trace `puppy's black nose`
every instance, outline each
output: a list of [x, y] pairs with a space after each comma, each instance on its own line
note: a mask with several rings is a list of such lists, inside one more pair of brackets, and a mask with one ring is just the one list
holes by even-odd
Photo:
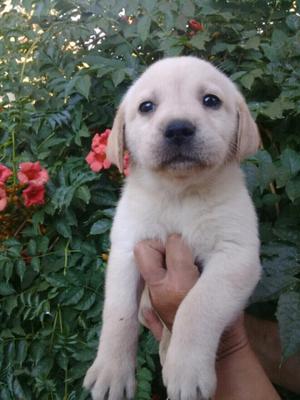
[[168, 124], [164, 133], [166, 140], [170, 143], [177, 145], [181, 145], [186, 142], [187, 142], [194, 136], [195, 132], [195, 128], [193, 124], [188, 121], [184, 120], [173, 120]]

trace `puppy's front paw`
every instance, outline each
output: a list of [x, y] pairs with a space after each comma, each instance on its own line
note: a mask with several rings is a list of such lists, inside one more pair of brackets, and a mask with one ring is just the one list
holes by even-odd
[[134, 363], [133, 363], [127, 359], [120, 362], [120, 358], [117, 359], [118, 361], [112, 359], [110, 360], [102, 360], [98, 356], [87, 372], [83, 384], [85, 388], [91, 391], [93, 400], [114, 400], [133, 399], [135, 390]]
[[169, 349], [163, 369], [163, 377], [164, 383], [167, 388], [168, 395], [171, 400], [209, 400], [214, 394], [216, 386], [216, 377], [213, 360], [207, 362], [201, 360], [201, 356], [197, 357], [195, 353], [188, 352], [184, 354], [181, 350], [174, 351], [173, 347]]

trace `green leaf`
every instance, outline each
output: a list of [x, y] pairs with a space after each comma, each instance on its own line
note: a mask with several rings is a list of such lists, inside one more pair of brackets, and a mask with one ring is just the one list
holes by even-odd
[[197, 49], [202, 50], [206, 49], [205, 48], [205, 45], [209, 39], [209, 37], [207, 33], [205, 32], [198, 32], [195, 36], [194, 35], [190, 41], [190, 44]]
[[82, 94], [86, 99], [88, 99], [91, 85], [91, 79], [89, 75], [83, 75], [85, 76], [80, 76], [76, 81], [75, 85], [75, 89], [77, 89], [78, 93]]
[[7, 296], [5, 300], [3, 308], [8, 315], [11, 315], [12, 311], [18, 306], [18, 302], [16, 296], [11, 295], [13, 296]]
[[145, 8], [148, 12], [149, 13], [151, 14], [156, 6], [157, 6], [157, 0], [143, 0], [143, 4]]
[[194, 17], [195, 13], [195, 6], [193, 2], [194, 1], [189, 0], [185, 0], [182, 4], [181, 10], [180, 11], [184, 16], [189, 17]]
[[26, 399], [27, 396], [26, 396], [22, 387], [18, 379], [16, 378], [14, 378], [13, 388], [15, 397], [15, 399]]
[[72, 288], [67, 288], [63, 294], [63, 298], [61, 301], [63, 305], [72, 305], [76, 304], [80, 301], [84, 294], [84, 289], [82, 288], [78, 288], [70, 287]]
[[242, 166], [242, 168], [246, 176], [246, 181], [247, 187], [250, 193], [254, 193], [255, 189], [258, 187], [259, 183], [259, 172], [258, 167], [254, 165], [255, 164], [249, 162], [245, 162]]
[[300, 350], [300, 334], [299, 336], [300, 328], [300, 292], [289, 291], [289, 292], [282, 294], [279, 299], [277, 312], [276, 313], [279, 323], [280, 336], [283, 346], [283, 356], [285, 360]]
[[90, 201], [91, 197], [91, 193], [87, 185], [83, 185], [78, 188], [75, 193], [75, 197], [80, 199], [84, 201], [87, 205]]
[[26, 269], [26, 265], [23, 259], [19, 259], [16, 263], [16, 270], [17, 274], [20, 278], [21, 281], [23, 281], [24, 276]]
[[257, 160], [258, 161], [258, 165], [259, 167], [257, 171], [258, 173], [257, 177], [258, 177], [259, 186], [262, 192], [273, 180], [274, 180], [276, 171], [275, 165], [273, 164], [272, 159], [270, 155], [267, 151], [263, 150], [259, 150], [253, 158]]
[[248, 73], [245, 71], [239, 71], [237, 72], [236, 72], [230, 76], [230, 79], [234, 81], [240, 80], [238, 79], [240, 78], [246, 74]]
[[32, 267], [35, 272], [40, 272], [40, 258], [38, 257], [33, 257], [31, 261], [31, 265]]
[[15, 293], [15, 291], [13, 287], [10, 283], [4, 282], [0, 282], [0, 295], [5, 296], [11, 295], [11, 294]]
[[40, 360], [32, 370], [31, 372], [33, 376], [37, 377], [49, 374], [49, 373], [53, 366], [53, 361], [54, 363], [53, 357], [47, 356]]
[[68, 239], [72, 237], [72, 233], [70, 225], [64, 220], [60, 220], [56, 222], [56, 228], [57, 232], [63, 236], [63, 237]]
[[152, 375], [151, 371], [150, 371], [146, 368], [141, 368], [138, 373], [138, 377], [143, 380], [146, 381], [151, 381], [152, 379]]
[[253, 70], [247, 74], [242, 76], [240, 80], [241, 84], [246, 88], [250, 90], [256, 78], [260, 77], [263, 75], [263, 71], [260, 69], [255, 69]]
[[256, 36], [249, 38], [243, 47], [246, 49], [257, 49], [259, 47], [261, 38], [259, 37], [261, 36]]
[[115, 208], [109, 208], [102, 210], [102, 215], [104, 216], [112, 219], [114, 217], [116, 210]]
[[290, 179], [297, 175], [300, 170], [300, 154], [293, 150], [294, 149], [286, 148], [280, 156], [280, 163], [278, 163], [276, 174], [276, 182], [278, 189], [286, 185]]
[[76, 145], [80, 146], [82, 143], [81, 138], [86, 138], [91, 136], [91, 134], [86, 125], [84, 123], [81, 129], [80, 129], [76, 131], [75, 140]]
[[22, 339], [18, 341], [17, 348], [17, 354], [16, 361], [21, 365], [22, 365], [26, 358], [28, 350], [28, 343], [26, 342], [27, 341]]
[[137, 30], [137, 32], [142, 42], [145, 42], [149, 35], [151, 24], [151, 17], [147, 15], [144, 15], [138, 19]]
[[251, 302], [256, 303], [261, 302], [265, 302], [275, 300], [282, 292], [282, 291], [286, 290], [299, 282], [297, 279], [291, 276], [284, 276], [284, 274], [277, 273], [270, 276], [263, 275], [255, 290], [255, 291], [251, 298]]
[[70, 204], [73, 198], [75, 192], [75, 188], [70, 186], [63, 186], [59, 188], [58, 188], [54, 194], [53, 199], [52, 197], [52, 202], [55, 208], [56, 209], [60, 209], [60, 210], [64, 207], [68, 207]]
[[300, 178], [295, 178], [297, 179], [290, 180], [287, 184], [285, 189], [288, 196], [290, 200], [294, 202], [296, 200], [300, 198]]
[[283, 166], [287, 168], [290, 172], [290, 176], [293, 176], [297, 174], [300, 170], [300, 154], [295, 151], [295, 150], [288, 148], [282, 152], [280, 158]]
[[272, 102], [267, 102], [265, 103], [266, 105], [262, 111], [263, 114], [271, 118], [272, 119], [279, 119], [283, 118], [284, 111], [294, 108], [294, 104], [290, 101], [286, 99], [277, 98]]
[[37, 252], [37, 245], [35, 240], [34, 239], [30, 239], [30, 240], [27, 247], [29, 257], [30, 256], [35, 256]]
[[111, 221], [106, 219], [102, 219], [94, 223], [91, 228], [90, 233], [92, 235], [97, 235], [102, 234], [108, 231], [111, 227]]
[[87, 293], [89, 294], [85, 294], [84, 296], [76, 306], [75, 308], [78, 310], [80, 310], [84, 311], [90, 309], [95, 302], [96, 298], [96, 295], [93, 293]]
[[66, 287], [68, 286], [68, 282], [65, 276], [58, 274], [53, 274], [49, 276], [49, 275], [44, 276], [44, 278], [51, 286], [59, 288]]
[[59, 352], [57, 355], [56, 359], [58, 364], [63, 370], [67, 370], [68, 366], [69, 359], [66, 354], [65, 352]]
[[39, 239], [37, 243], [37, 248], [38, 252], [42, 253], [42, 254], [46, 252], [48, 249], [49, 243], [50, 241], [48, 237], [46, 236], [41, 236], [43, 237], [39, 237]]
[[7, 261], [4, 266], [3, 269], [4, 274], [6, 281], [9, 281], [12, 276], [13, 272], [14, 266], [12, 261]]
[[32, 217], [32, 221], [34, 225], [37, 232], [38, 232], [39, 225], [43, 223], [44, 221], [44, 210], [40, 210], [40, 211], [34, 213]]
[[114, 71], [113, 72], [111, 76], [112, 76], [112, 80], [115, 87], [116, 87], [122, 82], [123, 82], [126, 76], [126, 74], [125, 70], [121, 69], [118, 70]]
[[74, 359], [81, 362], [87, 361], [91, 361], [94, 359], [95, 355], [95, 351], [87, 348], [87, 349], [82, 350], [77, 352], [73, 354]]
[[286, 19], [286, 23], [289, 28], [293, 31], [297, 32], [300, 28], [300, 19], [299, 15], [295, 15], [295, 14], [293, 15], [289, 15]]

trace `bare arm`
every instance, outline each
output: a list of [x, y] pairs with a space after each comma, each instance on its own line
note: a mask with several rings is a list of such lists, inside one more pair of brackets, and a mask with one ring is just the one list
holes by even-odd
[[258, 359], [250, 346], [245, 329], [243, 316], [224, 334], [219, 348], [218, 359], [216, 363], [218, 382], [216, 394], [213, 400], [266, 400], [280, 400], [279, 396], [275, 390]]
[[[199, 278], [199, 273], [193, 262], [191, 252], [178, 236], [173, 235], [168, 239], [165, 250], [158, 241], [141, 242], [135, 249], [135, 256], [140, 271], [149, 289], [154, 309], [171, 330], [172, 325], [177, 309], [183, 299]], [[263, 400], [276, 400], [280, 399], [251, 348], [248, 342], [244, 327], [243, 320], [239, 319], [230, 329], [223, 334], [218, 353], [218, 360], [216, 364], [218, 381], [217, 391], [214, 400], [246, 400], [250, 399]], [[158, 339], [160, 338], [162, 328], [158, 316], [152, 310], [145, 310], [144, 317]]]
[[286, 360], [282, 362], [282, 352], [279, 334], [278, 324], [275, 322], [259, 319], [249, 315], [245, 315], [245, 325], [250, 344], [267, 374], [273, 383], [277, 384], [284, 387], [293, 392], [300, 394], [300, 353], [298, 353]]

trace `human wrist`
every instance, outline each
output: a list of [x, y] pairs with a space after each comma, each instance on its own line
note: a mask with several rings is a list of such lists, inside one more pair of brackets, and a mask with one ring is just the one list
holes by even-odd
[[163, 297], [154, 291], [150, 292], [150, 296], [151, 302], [156, 313], [167, 328], [171, 333], [177, 310], [180, 305], [186, 294], [186, 292], [172, 291], [169, 294], [167, 290]]
[[226, 329], [221, 337], [221, 338], [217, 354], [217, 362], [231, 357], [234, 354], [239, 352], [243, 349], [249, 347], [249, 343], [247, 335], [245, 330], [244, 323], [244, 317], [240, 316], [235, 322], [234, 324]]

